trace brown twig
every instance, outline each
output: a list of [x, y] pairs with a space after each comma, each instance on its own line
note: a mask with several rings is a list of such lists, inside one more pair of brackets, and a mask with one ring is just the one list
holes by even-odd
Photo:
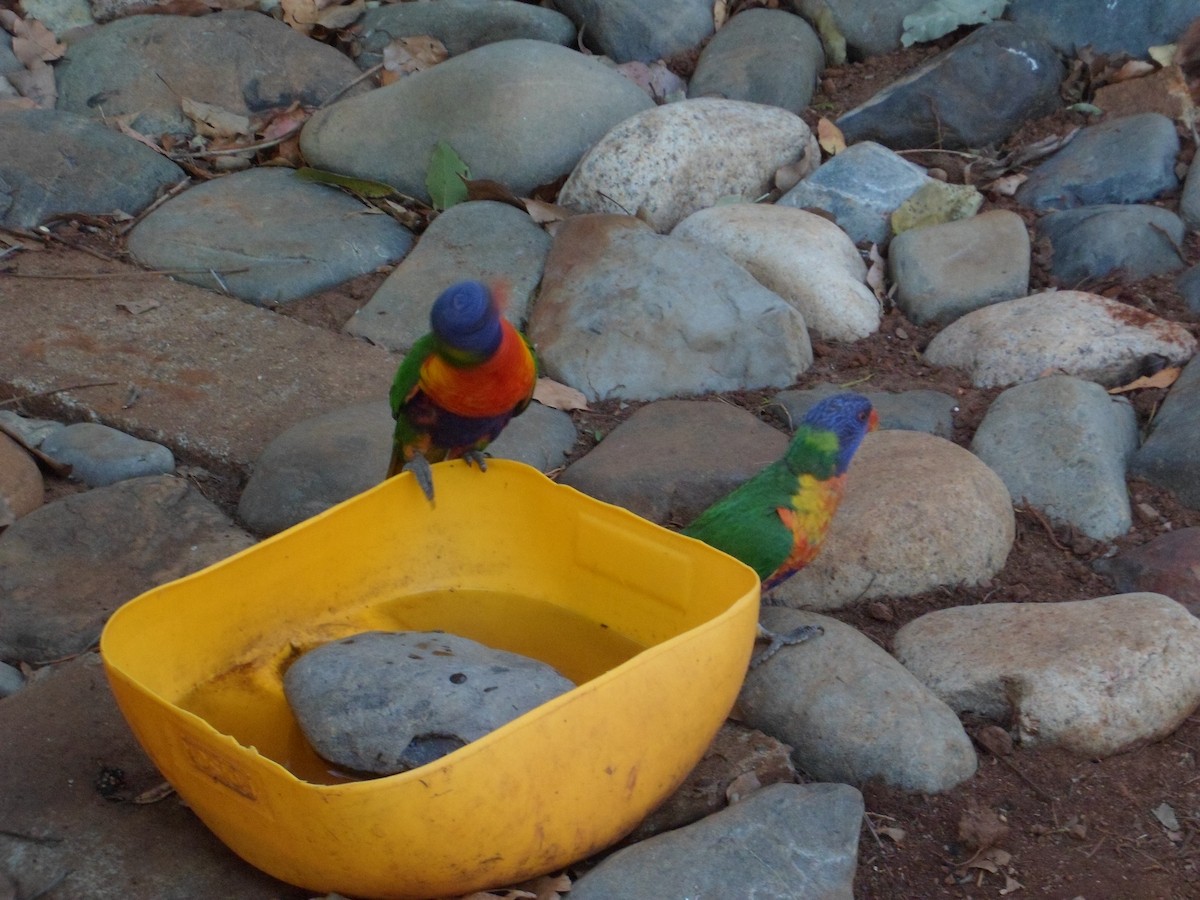
[[118, 229], [118, 233], [122, 236], [126, 234], [152, 212], [192, 184], [190, 179], [183, 179], [161, 195], [135, 217]]
[[1071, 552], [1069, 548], [1062, 544], [1055, 535], [1049, 522], [1041, 512], [1032, 506], [1027, 506], [1022, 509], [1034, 517], [1043, 527], [1049, 539], [1054, 546], [1059, 549], [1066, 552]]
[[52, 458], [36, 447], [30, 445], [18, 431], [0, 422], [0, 431], [16, 442], [25, 450], [34, 457], [37, 462], [59, 477], [67, 477], [73, 469], [71, 465], [62, 463]]
[[1031, 789], [1039, 798], [1048, 803], [1054, 803], [1056, 799], [1027, 776], [1011, 761], [1005, 757], [1001, 756], [995, 756], [995, 758], [1007, 767]]
[[0, 273], [8, 277], [51, 280], [98, 280], [102, 279], [159, 276], [192, 275], [206, 275], [217, 274], [221, 275], [238, 274], [250, 271], [248, 267], [225, 270], [199, 269], [153, 270], [135, 270], [116, 272], [96, 273], [52, 274], [10, 272]]
[[113, 386], [118, 385], [118, 382], [112, 381], [96, 382], [76, 384], [49, 390], [27, 394], [4, 400], [0, 400], [0, 406], [11, 404], [16, 404], [30, 399], [47, 396], [68, 391], [94, 387], [109, 386]]

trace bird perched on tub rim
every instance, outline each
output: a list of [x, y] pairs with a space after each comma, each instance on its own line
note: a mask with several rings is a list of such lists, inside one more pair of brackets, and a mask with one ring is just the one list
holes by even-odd
[[530, 402], [537, 377], [537, 362], [531, 347], [502, 313], [509, 299], [506, 285], [487, 286], [477, 281], [463, 281], [448, 288], [435, 300], [430, 313], [431, 331], [417, 340], [400, 364], [389, 395], [395, 421], [392, 454], [387, 474], [389, 478], [405, 470], [413, 473], [429, 501], [435, 499], [430, 463], [461, 458], [486, 470], [484, 448], [497, 437], [512, 418], [524, 411]]
[[[825, 398], [811, 408], [800, 423], [783, 457], [772, 463], [699, 515], [682, 533], [706, 542], [751, 566], [760, 577], [764, 591], [770, 590], [810, 563], [817, 556], [842, 497], [849, 465], [866, 434], [878, 427], [878, 416], [867, 397], [848, 391]], [[760, 626], [760, 639], [769, 639], [772, 643], [751, 665], [761, 664], [782, 646], [800, 642], [822, 632], [818, 626], [804, 626], [786, 635], [773, 635]]]

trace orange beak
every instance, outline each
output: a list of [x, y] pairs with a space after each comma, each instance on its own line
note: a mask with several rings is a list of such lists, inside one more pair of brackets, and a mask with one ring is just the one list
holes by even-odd
[[876, 431], [880, 426], [880, 421], [879, 416], [876, 410], [872, 407], [868, 421], [868, 432]]

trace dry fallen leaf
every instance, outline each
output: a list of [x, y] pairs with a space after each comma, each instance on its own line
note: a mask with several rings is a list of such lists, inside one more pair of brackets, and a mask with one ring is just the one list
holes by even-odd
[[25, 70], [18, 70], [7, 75], [8, 81], [24, 99], [31, 101], [34, 106], [44, 109], [51, 109], [55, 107], [57, 98], [56, 82], [52, 67], [46, 62], [40, 59], [34, 59]]
[[1002, 196], [1014, 196], [1020, 186], [1028, 179], [1028, 175], [1023, 173], [1016, 173], [998, 178], [984, 186], [983, 190], [999, 194]]
[[715, 0], [713, 7], [713, 11], [714, 31], [719, 30], [726, 22], [728, 18], [728, 0]]
[[817, 124], [817, 134], [818, 142], [824, 152], [831, 156], [835, 155], [845, 150], [847, 145], [842, 131], [829, 119], [821, 117]]
[[143, 298], [118, 302], [116, 306], [136, 316], [151, 310], [157, 308], [161, 305], [157, 300], [150, 298]]
[[762, 787], [761, 782], [756, 773], [752, 771], [743, 773], [735, 778], [726, 788], [725, 795], [728, 803], [733, 804], [743, 799]]
[[167, 782], [163, 782], [144, 791], [133, 797], [132, 803], [140, 805], [146, 805], [159, 802], [171, 796], [175, 793], [175, 789]]
[[23, 20], [10, 10], [0, 10], [0, 25], [12, 34], [12, 52], [24, 66], [28, 67], [36, 60], [48, 62], [61, 58], [66, 50], [66, 46], [58, 42], [51, 31], [37, 19]]
[[866, 283], [881, 303], [886, 299], [886, 264], [876, 244], [872, 244], [869, 251], [869, 265], [866, 277]]
[[1000, 820], [999, 816], [995, 811], [982, 808], [971, 802], [960, 818], [958, 825], [958, 835], [961, 842], [975, 853], [980, 854], [993, 848], [1009, 834], [1009, 826]]
[[906, 831], [901, 828], [889, 826], [877, 828], [877, 834], [888, 837], [894, 842], [898, 844], [904, 841], [906, 837]]
[[1116, 71], [1111, 78], [1111, 82], [1118, 82], [1127, 80], [1133, 78], [1141, 77], [1155, 71], [1157, 67], [1152, 63], [1141, 60], [1129, 60]]
[[1125, 385], [1109, 389], [1109, 394], [1118, 394], [1140, 389], [1153, 388], [1168, 388], [1177, 380], [1181, 373], [1181, 367], [1167, 367], [1152, 375], [1140, 377]]
[[589, 409], [585, 395], [580, 391], [545, 377], [541, 377], [536, 382], [533, 399], [545, 406], [565, 411]]
[[444, 61], [449, 55], [446, 46], [434, 37], [425, 35], [396, 38], [384, 48], [382, 54], [384, 71], [391, 74], [394, 78], [428, 69]]
[[317, 26], [332, 30], [343, 28], [353, 23], [365, 11], [365, 0], [354, 0], [346, 4], [339, 4], [334, 0], [279, 0], [285, 24], [307, 35]]
[[563, 221], [573, 214], [569, 209], [555, 204], [530, 198], [524, 198], [523, 203], [526, 210], [536, 224], [543, 225], [550, 223]]
[[197, 133], [205, 137], [212, 138], [231, 139], [248, 136], [253, 132], [249, 117], [212, 104], [183, 97], [180, 101], [181, 110], [194, 123]]

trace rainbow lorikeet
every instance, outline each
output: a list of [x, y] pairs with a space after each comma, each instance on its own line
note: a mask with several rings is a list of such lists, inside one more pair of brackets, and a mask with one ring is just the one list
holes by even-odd
[[403, 471], [412, 471], [430, 502], [434, 497], [430, 462], [461, 458], [486, 470], [483, 450], [515, 416], [524, 411], [531, 399], [537, 376], [537, 362], [532, 350], [516, 328], [501, 315], [508, 298], [504, 286], [488, 287], [478, 281], [464, 281], [445, 290], [434, 303], [430, 313], [431, 331], [417, 340], [399, 366], [389, 395], [395, 424], [392, 455], [387, 474], [389, 478]]
[[[855, 393], [838, 393], [815, 404], [802, 419], [784, 455], [700, 514], [682, 533], [706, 542], [751, 566], [761, 578], [764, 591], [773, 588], [811, 562], [818, 553], [842, 497], [848, 466], [867, 432], [878, 427], [878, 415], [867, 398]], [[772, 642], [752, 665], [761, 664], [782, 646], [798, 643], [822, 631], [818, 626], [805, 626], [786, 635], [772, 635], [760, 626], [759, 636]]]

